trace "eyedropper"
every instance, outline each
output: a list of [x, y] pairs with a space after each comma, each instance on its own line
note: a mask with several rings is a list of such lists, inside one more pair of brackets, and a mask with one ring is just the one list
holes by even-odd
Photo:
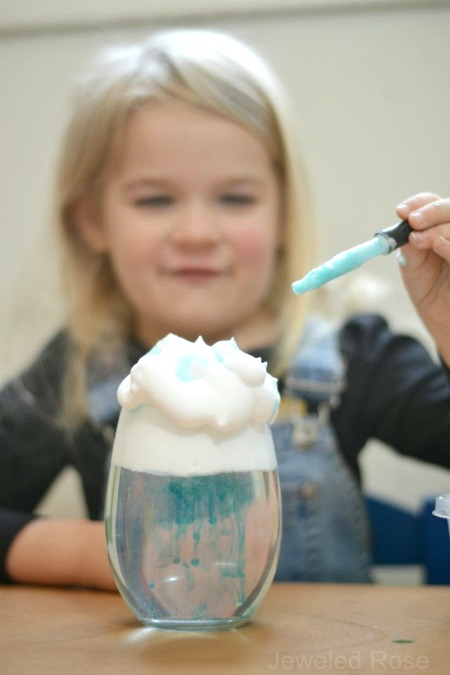
[[300, 294], [317, 288], [340, 276], [345, 274], [357, 268], [367, 261], [379, 255], [386, 255], [407, 243], [412, 229], [407, 221], [402, 221], [376, 233], [372, 239], [340, 253], [318, 267], [314, 268], [305, 276], [292, 284], [292, 289], [295, 294]]

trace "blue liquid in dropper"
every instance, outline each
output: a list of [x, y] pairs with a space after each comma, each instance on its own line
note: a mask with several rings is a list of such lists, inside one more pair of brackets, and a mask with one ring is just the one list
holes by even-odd
[[359, 267], [367, 261], [379, 255], [383, 255], [388, 254], [392, 250], [388, 238], [384, 236], [377, 235], [370, 240], [345, 251], [340, 253], [322, 265], [311, 270], [306, 276], [292, 284], [293, 293], [300, 294], [315, 289], [338, 277], [343, 275]]

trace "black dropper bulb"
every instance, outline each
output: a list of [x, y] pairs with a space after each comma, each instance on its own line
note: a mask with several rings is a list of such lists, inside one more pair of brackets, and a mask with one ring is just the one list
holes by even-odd
[[388, 238], [391, 252], [396, 249], [408, 243], [409, 235], [413, 230], [407, 221], [402, 221], [398, 223], [383, 229], [375, 234], [385, 236]]

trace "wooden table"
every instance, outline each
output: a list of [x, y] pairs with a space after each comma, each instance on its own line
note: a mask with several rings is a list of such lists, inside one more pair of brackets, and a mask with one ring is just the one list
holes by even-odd
[[390, 587], [363, 585], [340, 585], [274, 584], [251, 622], [238, 630], [209, 633], [172, 632], [146, 628], [138, 624], [119, 595], [114, 593], [19, 586], [0, 588], [0, 675], [117, 675], [150, 675], [180, 673], [200, 675], [229, 674], [260, 675], [264, 673], [365, 673], [434, 673], [442, 675], [450, 671], [450, 587]]

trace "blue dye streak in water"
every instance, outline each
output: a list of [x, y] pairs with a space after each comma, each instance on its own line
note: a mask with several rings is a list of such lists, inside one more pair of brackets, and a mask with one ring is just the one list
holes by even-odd
[[300, 294], [315, 289], [338, 277], [343, 275], [359, 267], [367, 261], [379, 255], [385, 255], [391, 251], [390, 244], [387, 237], [376, 235], [373, 239], [340, 253], [322, 265], [310, 271], [306, 276], [292, 284], [293, 293]]

